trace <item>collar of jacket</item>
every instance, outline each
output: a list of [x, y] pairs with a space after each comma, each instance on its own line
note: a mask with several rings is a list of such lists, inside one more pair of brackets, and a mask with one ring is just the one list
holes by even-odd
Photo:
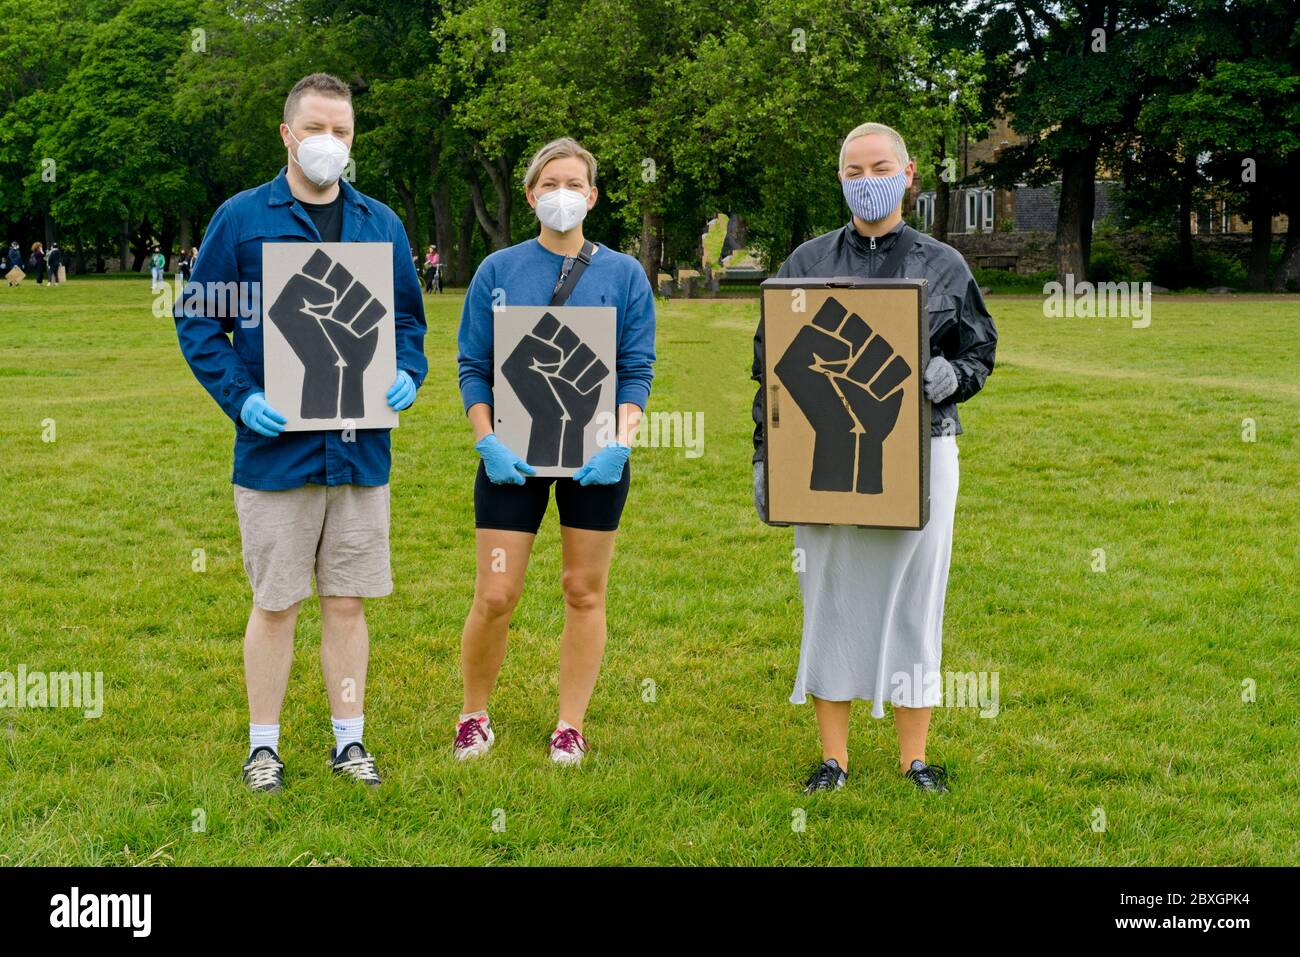
[[[856, 250], [864, 254], [873, 251], [871, 245], [871, 238], [864, 236], [857, 231], [851, 219], [845, 227], [847, 242]], [[874, 251], [878, 252], [888, 250], [893, 244], [901, 233], [905, 225], [905, 221], [901, 221], [898, 225], [882, 236], [876, 237], [876, 243]]]
[[[290, 205], [294, 200], [287, 178], [287, 166], [282, 166], [276, 178], [272, 182], [267, 205], [271, 207]], [[358, 209], [369, 214], [369, 208], [361, 194], [344, 179], [338, 181], [344, 200], [344, 205]]]

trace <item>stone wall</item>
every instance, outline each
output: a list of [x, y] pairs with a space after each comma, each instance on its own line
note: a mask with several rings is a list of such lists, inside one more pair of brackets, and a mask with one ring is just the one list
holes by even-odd
[[[1054, 233], [1047, 232], [1017, 232], [949, 234], [947, 242], [960, 251], [972, 267], [1004, 269], [1024, 275], [1055, 269]], [[1154, 248], [1169, 239], [1165, 236], [1141, 231], [1106, 232], [1104, 239], [1119, 246], [1135, 264], [1145, 267], [1149, 265]], [[1235, 258], [1244, 264], [1249, 254], [1250, 237], [1248, 233], [1193, 235], [1195, 246]], [[1285, 240], [1285, 234], [1274, 234], [1274, 242], [1281, 245]]]

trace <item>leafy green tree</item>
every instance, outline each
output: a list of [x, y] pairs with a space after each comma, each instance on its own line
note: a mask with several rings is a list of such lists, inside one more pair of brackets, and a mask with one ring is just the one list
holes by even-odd
[[1248, 0], [1227, 9], [1209, 5], [1201, 11], [1202, 22], [1208, 24], [1217, 57], [1191, 87], [1168, 96], [1154, 124], [1166, 135], [1177, 135], [1187, 156], [1197, 156], [1208, 181], [1208, 189], [1244, 209], [1252, 227], [1247, 281], [1252, 289], [1268, 289], [1273, 213], [1287, 212], [1289, 221], [1287, 247], [1274, 284], [1280, 289], [1300, 278], [1300, 187], [1296, 181], [1300, 168], [1300, 8], [1277, 0]]
[[1086, 278], [1091, 243], [1096, 177], [1102, 155], [1133, 128], [1147, 87], [1147, 66], [1163, 35], [1154, 28], [1172, 13], [1168, 0], [1064, 0], [1052, 4], [1030, 0], [985, 0], [981, 7], [988, 23], [986, 60], [1004, 67], [990, 79], [990, 92], [1015, 129], [1026, 138], [1023, 144], [1006, 148], [991, 171], [997, 185], [1010, 186], [1022, 180], [1041, 185], [1060, 179], [1056, 234], [1057, 278], [1072, 274], [1079, 279]]

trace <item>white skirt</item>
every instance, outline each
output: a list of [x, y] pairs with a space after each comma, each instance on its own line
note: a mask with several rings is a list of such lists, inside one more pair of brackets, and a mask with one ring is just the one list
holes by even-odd
[[883, 718], [885, 700], [904, 707], [931, 707], [940, 704], [942, 627], [959, 475], [957, 437], [948, 435], [931, 437], [930, 516], [924, 530], [867, 529], [849, 526], [795, 526], [795, 547], [803, 550], [806, 570], [799, 575], [804, 611], [800, 657], [791, 703], [805, 703], [807, 694], [827, 701], [871, 700], [873, 717]]

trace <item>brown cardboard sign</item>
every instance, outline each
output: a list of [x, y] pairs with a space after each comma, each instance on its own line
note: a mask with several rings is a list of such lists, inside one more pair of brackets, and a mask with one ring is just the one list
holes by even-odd
[[493, 406], [494, 430], [500, 440], [526, 459], [540, 477], [571, 477], [592, 455], [617, 438], [616, 375], [617, 313], [614, 307], [505, 306], [494, 311], [494, 363]]
[[886, 279], [769, 279], [762, 284], [762, 321], [764, 329], [764, 395], [767, 513], [771, 525], [816, 524], [911, 529], [923, 528], [929, 517], [930, 404], [921, 388], [925, 363], [930, 359], [926, 280]]

